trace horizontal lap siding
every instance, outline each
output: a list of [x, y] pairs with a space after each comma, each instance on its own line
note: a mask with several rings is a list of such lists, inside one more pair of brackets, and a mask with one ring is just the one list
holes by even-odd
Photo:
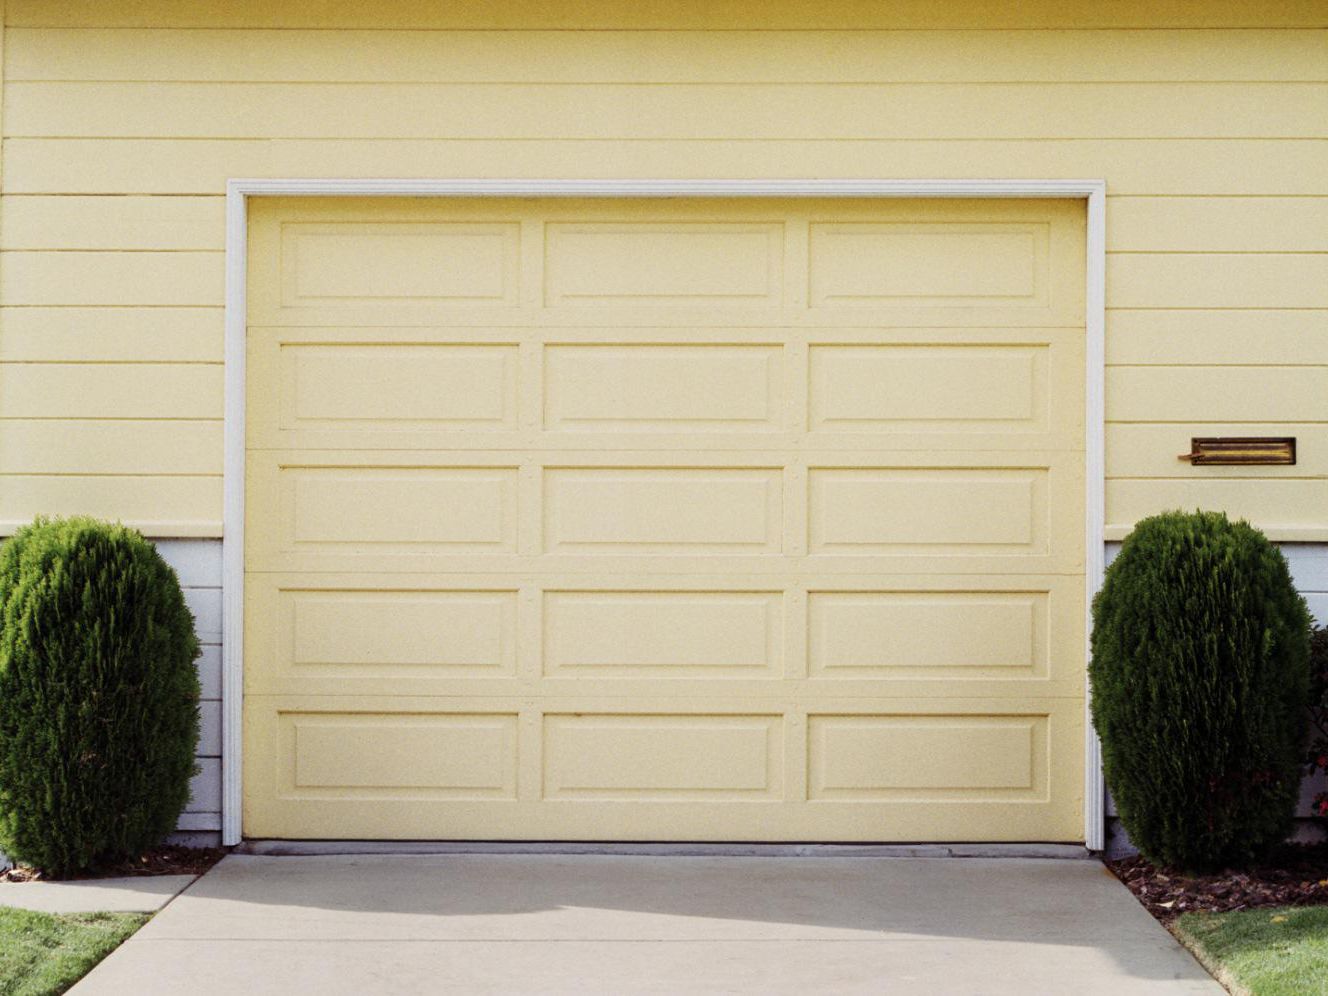
[[[163, 0], [7, 0], [0, 280], [0, 520], [13, 523], [34, 511], [85, 508], [179, 535], [219, 535], [224, 180], [240, 176], [1106, 178], [1108, 185], [1108, 521], [1114, 533], [1158, 506], [1224, 503], [1288, 538], [1324, 538], [1328, 525], [1328, 18], [1319, 2], [1085, 3], [1071, 16], [1060, 1], [1011, 5], [998, 16], [981, 4], [776, 3], [719, 3], [695, 7], [620, 1], [575, 6], [304, 3], [169, 4]], [[1303, 458], [1295, 468], [1193, 469], [1176, 459], [1193, 434], [1297, 434]]]
[[1298, 139], [1319, 137], [1328, 86], [1320, 83], [863, 84], [859, 83], [597, 84], [401, 84], [10, 82], [6, 88], [5, 133], [16, 138], [97, 137], [264, 139], [430, 139], [441, 135], [468, 140], [777, 140], [902, 139], [1247, 138]]
[[[1328, 252], [1328, 198], [1206, 196], [1169, 197], [1109, 194], [1108, 251], [1115, 253], [1307, 254]], [[4, 205], [4, 244], [6, 251], [222, 252], [224, 248], [224, 198], [221, 194], [192, 196], [85, 196], [37, 191], [11, 197]]]
[[11, 194], [216, 195], [231, 177], [335, 176], [339, 178], [418, 177], [634, 177], [689, 178], [701, 176], [791, 178], [807, 177], [971, 179], [975, 176], [1015, 179], [1106, 176], [1114, 194], [1328, 197], [1328, 139], [1057, 140], [747, 140], [470, 140], [148, 139], [129, 136], [118, 138], [5, 139], [6, 190]]
[[361, 0], [301, 0], [275, 4], [267, 0], [229, 0], [225, 2], [181, 3], [177, 0], [8, 0], [9, 23], [16, 26], [107, 27], [223, 27], [453, 29], [584, 29], [765, 28], [770, 29], [887, 28], [958, 29], [1014, 28], [1063, 29], [1070, 22], [1089, 28], [1298, 28], [1328, 26], [1320, 0], [1107, 0], [1079, 6], [1060, 0], [1031, 0], [1002, 6], [997, 14], [985, 0], [963, 0], [939, 5], [933, 0], [900, 0], [885, 6], [877, 0], [805, 0], [761, 5], [757, 17], [749, 0], [713, 0], [703, 5], [679, 4], [670, 0], [601, 0], [592, 4], [554, 4], [520, 0], [499, 0], [481, 5], [423, 3], [418, 0], [376, 0], [370, 17]]
[[61, 250], [68, 251], [211, 251], [219, 253], [224, 250], [224, 197], [218, 195], [201, 197], [134, 196], [130, 197], [83, 197], [64, 194], [47, 197], [13, 197], [6, 203], [3, 218], [5, 251]]
[[[129, 362], [222, 362], [225, 318], [221, 301], [206, 307], [77, 306], [59, 305], [0, 307], [0, 361]], [[6, 198], [1, 212], [18, 198]], [[214, 414], [220, 418], [220, 408]]]
[[200, 737], [197, 753], [198, 771], [191, 783], [191, 798], [178, 824], [181, 830], [214, 831], [220, 828], [221, 790], [221, 594], [222, 571], [220, 543], [210, 540], [165, 540], [157, 544], [159, 552], [177, 573], [189, 607], [193, 614], [202, 652], [197, 662], [201, 686]]
[[7, 77], [15, 81], [211, 81], [329, 83], [458, 83], [500, 81], [508, 83], [729, 83], [735, 80], [784, 82], [1010, 82], [1221, 81], [1322, 82], [1328, 75], [1323, 32], [1266, 30], [1226, 31], [1154, 31], [1006, 30], [1000, 37], [1000, 52], [994, 55], [989, 31], [831, 30], [815, 31], [528, 31], [518, 56], [507, 32], [341, 30], [304, 33], [293, 51], [288, 30], [141, 29], [136, 35], [141, 47], [124, 46], [113, 29], [14, 28]]
[[1319, 625], [1328, 626], [1328, 544], [1307, 544], [1299, 547], [1286, 549], [1293, 576], [1299, 589], [1305, 597]]

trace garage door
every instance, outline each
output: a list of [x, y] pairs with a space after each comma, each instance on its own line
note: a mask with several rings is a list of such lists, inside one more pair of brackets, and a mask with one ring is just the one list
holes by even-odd
[[255, 837], [835, 841], [1082, 840], [1084, 519], [1084, 211], [1077, 201], [390, 199], [259, 199], [251, 204], [248, 349], [244, 833]]

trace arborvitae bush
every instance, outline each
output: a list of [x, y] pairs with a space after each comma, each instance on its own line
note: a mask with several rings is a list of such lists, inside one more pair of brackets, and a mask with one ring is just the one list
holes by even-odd
[[1247, 522], [1230, 522], [1224, 514], [1173, 512], [1142, 520], [1124, 542], [1094, 603], [1091, 665], [1092, 715], [1102, 742], [1106, 778], [1123, 825], [1142, 854], [1155, 864], [1196, 871], [1256, 860], [1290, 831], [1301, 778], [1307, 693], [1309, 614], [1294, 588], [1283, 554]]
[[37, 521], [19, 531], [0, 550], [0, 848], [13, 859], [61, 876], [105, 862], [135, 856], [172, 831], [188, 798], [198, 736], [199, 683], [194, 662], [199, 653], [193, 622], [174, 573], [151, 544], [133, 530], [88, 519]]
[[[1310, 647], [1310, 676], [1309, 709], [1311, 728], [1311, 741], [1306, 756], [1306, 773], [1311, 777], [1321, 773], [1328, 773], [1328, 627], [1316, 627], [1312, 633]], [[1319, 791], [1312, 801], [1312, 814], [1328, 830], [1328, 791]]]

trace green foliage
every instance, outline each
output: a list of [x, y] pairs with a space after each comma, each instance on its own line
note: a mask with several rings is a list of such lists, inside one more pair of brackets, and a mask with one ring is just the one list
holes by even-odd
[[[1312, 729], [1312, 740], [1306, 755], [1307, 775], [1312, 776], [1319, 773], [1328, 773], [1328, 627], [1316, 627], [1312, 634], [1310, 648], [1310, 679], [1309, 710]], [[1313, 801], [1312, 812], [1323, 824], [1328, 825], [1328, 792], [1319, 792]]]
[[1195, 871], [1243, 863], [1260, 857], [1290, 830], [1300, 782], [1308, 679], [1309, 611], [1295, 590], [1283, 554], [1247, 522], [1230, 522], [1224, 514], [1172, 512], [1143, 520], [1126, 539], [1093, 606], [1091, 679], [1093, 719], [1102, 741], [1105, 773], [1122, 822], [1139, 851], [1153, 863]]
[[0, 549], [0, 848], [16, 860], [62, 876], [104, 861], [133, 857], [171, 832], [188, 798], [198, 734], [199, 683], [194, 663], [200, 648], [175, 574], [151, 544], [133, 530], [88, 519], [40, 520], [20, 531]]

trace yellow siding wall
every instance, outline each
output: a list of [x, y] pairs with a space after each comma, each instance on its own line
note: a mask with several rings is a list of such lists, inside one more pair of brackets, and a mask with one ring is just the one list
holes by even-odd
[[[1328, 539], [1328, 6], [1320, 0], [1031, 1], [1018, 4], [865, 0], [530, 3], [445, 4], [336, 0], [8, 0], [4, 19], [3, 188], [0, 222], [0, 527], [42, 512], [86, 511], [130, 520], [157, 535], [220, 535], [224, 198], [227, 177], [651, 177], [1100, 178], [1108, 180], [1108, 527], [1117, 536], [1138, 516], [1169, 505], [1229, 507], [1285, 539]], [[1296, 468], [1192, 468], [1176, 460], [1193, 434], [1297, 434], [1303, 459]]]

